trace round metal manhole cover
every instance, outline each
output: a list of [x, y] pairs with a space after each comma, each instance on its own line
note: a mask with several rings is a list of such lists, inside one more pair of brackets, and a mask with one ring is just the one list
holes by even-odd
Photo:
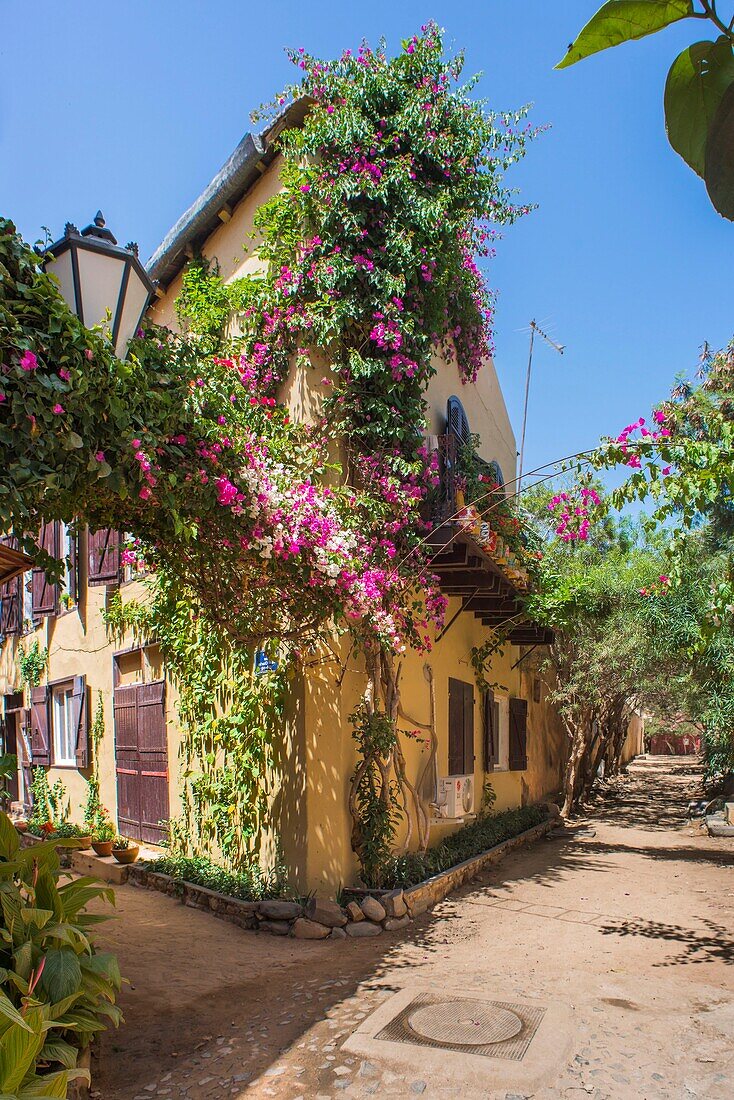
[[514, 1012], [486, 1003], [468, 1000], [458, 1000], [437, 1004], [422, 1006], [408, 1016], [407, 1023], [415, 1033], [438, 1044], [448, 1043], [479, 1046], [507, 1041], [517, 1036], [523, 1028], [522, 1020]]

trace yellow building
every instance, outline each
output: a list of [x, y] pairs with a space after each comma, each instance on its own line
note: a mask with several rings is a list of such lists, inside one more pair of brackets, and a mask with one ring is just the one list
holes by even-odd
[[[38, 571], [3, 590], [0, 665], [7, 747], [18, 752], [22, 762], [14, 795], [27, 803], [28, 763], [49, 768], [49, 782], [62, 778], [71, 800], [71, 818], [79, 821], [92, 757], [90, 727], [101, 698], [105, 732], [95, 752], [103, 800], [122, 833], [153, 844], [163, 840], [165, 819], [178, 812], [181, 781], [175, 698], [155, 647], [137, 647], [131, 638], [117, 647], [109, 639], [101, 616], [105, 604], [118, 589], [124, 601], [140, 595], [141, 584], [122, 563], [118, 532], [86, 532], [72, 541], [61, 524], [44, 529], [45, 547], [69, 562], [64, 584], [53, 588]], [[522, 621], [518, 600], [523, 578], [487, 540], [485, 532], [448, 521], [432, 537], [433, 566], [450, 601], [444, 630], [429, 656], [407, 653], [402, 669], [403, 728], [428, 726], [433, 698], [438, 748], [435, 769], [429, 765], [423, 736], [404, 739], [408, 779], [421, 790], [432, 843], [478, 809], [484, 784], [491, 781], [498, 810], [540, 800], [560, 790], [567, 739], [528, 656], [550, 640], [545, 631]], [[325, 663], [307, 671], [293, 686], [282, 773], [276, 785], [264, 857], [271, 858], [276, 845], [282, 850], [294, 884], [303, 890], [332, 891], [355, 880], [358, 866], [350, 845], [351, 821], [346, 798], [356, 759], [349, 718], [365, 689], [364, 670], [343, 653], [344, 665]], [[272, 143], [282, 125], [298, 124], [304, 108], [297, 104], [269, 132], [245, 137], [219, 173], [171, 231], [150, 262], [148, 269], [160, 288], [149, 315], [157, 323], [177, 328], [175, 304], [185, 263], [196, 254], [215, 259], [226, 282], [258, 269], [254, 211], [280, 189], [280, 159]], [[502, 481], [512, 482], [516, 472], [516, 443], [493, 364], [487, 361], [474, 384], [462, 385], [456, 364], [439, 359], [427, 393], [430, 416], [426, 443], [440, 451], [447, 484], [447, 517], [460, 506], [450, 485], [451, 448], [470, 431], [481, 438], [480, 456]], [[323, 368], [293, 370], [282, 395], [294, 418], [313, 418], [321, 408]], [[510, 623], [510, 643], [492, 665], [493, 692], [479, 693], [470, 659], [471, 649], [486, 642], [493, 627]], [[49, 654], [42, 683], [24, 690], [17, 656], [36, 643]]]

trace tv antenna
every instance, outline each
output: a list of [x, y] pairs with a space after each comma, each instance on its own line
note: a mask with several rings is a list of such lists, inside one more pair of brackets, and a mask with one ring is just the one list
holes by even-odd
[[521, 491], [525, 445], [530, 385], [535, 333], [537, 333], [546, 343], [560, 354], [564, 354], [565, 346], [557, 343], [548, 336], [537, 324], [533, 318], [530, 323], [530, 335], [529, 356], [526, 377], [523, 419], [522, 424], [521, 443], [517, 484], [517, 494]]

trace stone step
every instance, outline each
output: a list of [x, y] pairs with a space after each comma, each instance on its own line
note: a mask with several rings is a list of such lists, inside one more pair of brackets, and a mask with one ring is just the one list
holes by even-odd
[[[90, 875], [110, 884], [123, 885], [127, 880], [131, 864], [126, 865], [118, 863], [113, 856], [106, 857], [98, 856], [93, 850], [85, 851], [74, 850], [71, 855], [71, 869], [76, 873], [82, 875]], [[140, 860], [157, 858], [155, 857], [161, 853], [141, 847], [138, 859]]]

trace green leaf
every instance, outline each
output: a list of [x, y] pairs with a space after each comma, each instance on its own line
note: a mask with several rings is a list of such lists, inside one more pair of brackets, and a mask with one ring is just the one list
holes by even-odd
[[71, 1044], [59, 1038], [54, 1038], [46, 1041], [39, 1058], [49, 1061], [57, 1062], [67, 1069], [72, 1069], [76, 1067], [79, 1050]]
[[667, 78], [664, 98], [666, 126], [670, 143], [675, 150], [698, 175], [704, 177], [706, 144], [709, 128], [725, 92], [734, 81], [734, 55], [730, 41], [722, 35], [716, 42], [706, 41], [695, 43], [682, 52], [672, 65]]
[[28, 907], [21, 910], [21, 917], [25, 925], [34, 924], [38, 930], [43, 928], [54, 915], [53, 911], [46, 909]]
[[710, 128], [706, 148], [704, 177], [708, 194], [714, 207], [720, 215], [734, 222], [734, 84], [731, 84], [722, 98]]
[[78, 957], [72, 949], [68, 948], [50, 949], [46, 954], [46, 960], [41, 979], [42, 986], [52, 1001], [58, 1001], [70, 996], [78, 990], [81, 984], [81, 969]]
[[0, 990], [0, 1014], [25, 1030], [31, 1031], [32, 1029], [26, 1022], [7, 996]]
[[13, 860], [17, 853], [19, 848], [19, 838], [18, 833], [7, 814], [0, 812], [0, 853], [5, 860]]
[[63, 1070], [58, 1072], [36, 1078], [24, 1085], [18, 1095], [18, 1100], [63, 1100], [67, 1097], [69, 1081], [76, 1078], [89, 1082], [90, 1078], [89, 1072], [84, 1070], [75, 1070], [71, 1072]]
[[[15, 1025], [6, 1030], [0, 1039], [0, 1087], [12, 1093], [16, 1092], [32, 1066], [43, 1044], [43, 1035], [41, 1030], [35, 1031], [32, 1024], [27, 1028]], [[37, 1015], [28, 1013], [37, 1026], [40, 1022]]]
[[642, 38], [692, 14], [693, 10], [693, 0], [608, 0], [582, 29], [562, 60], [554, 67], [561, 70], [593, 54], [629, 41]]

